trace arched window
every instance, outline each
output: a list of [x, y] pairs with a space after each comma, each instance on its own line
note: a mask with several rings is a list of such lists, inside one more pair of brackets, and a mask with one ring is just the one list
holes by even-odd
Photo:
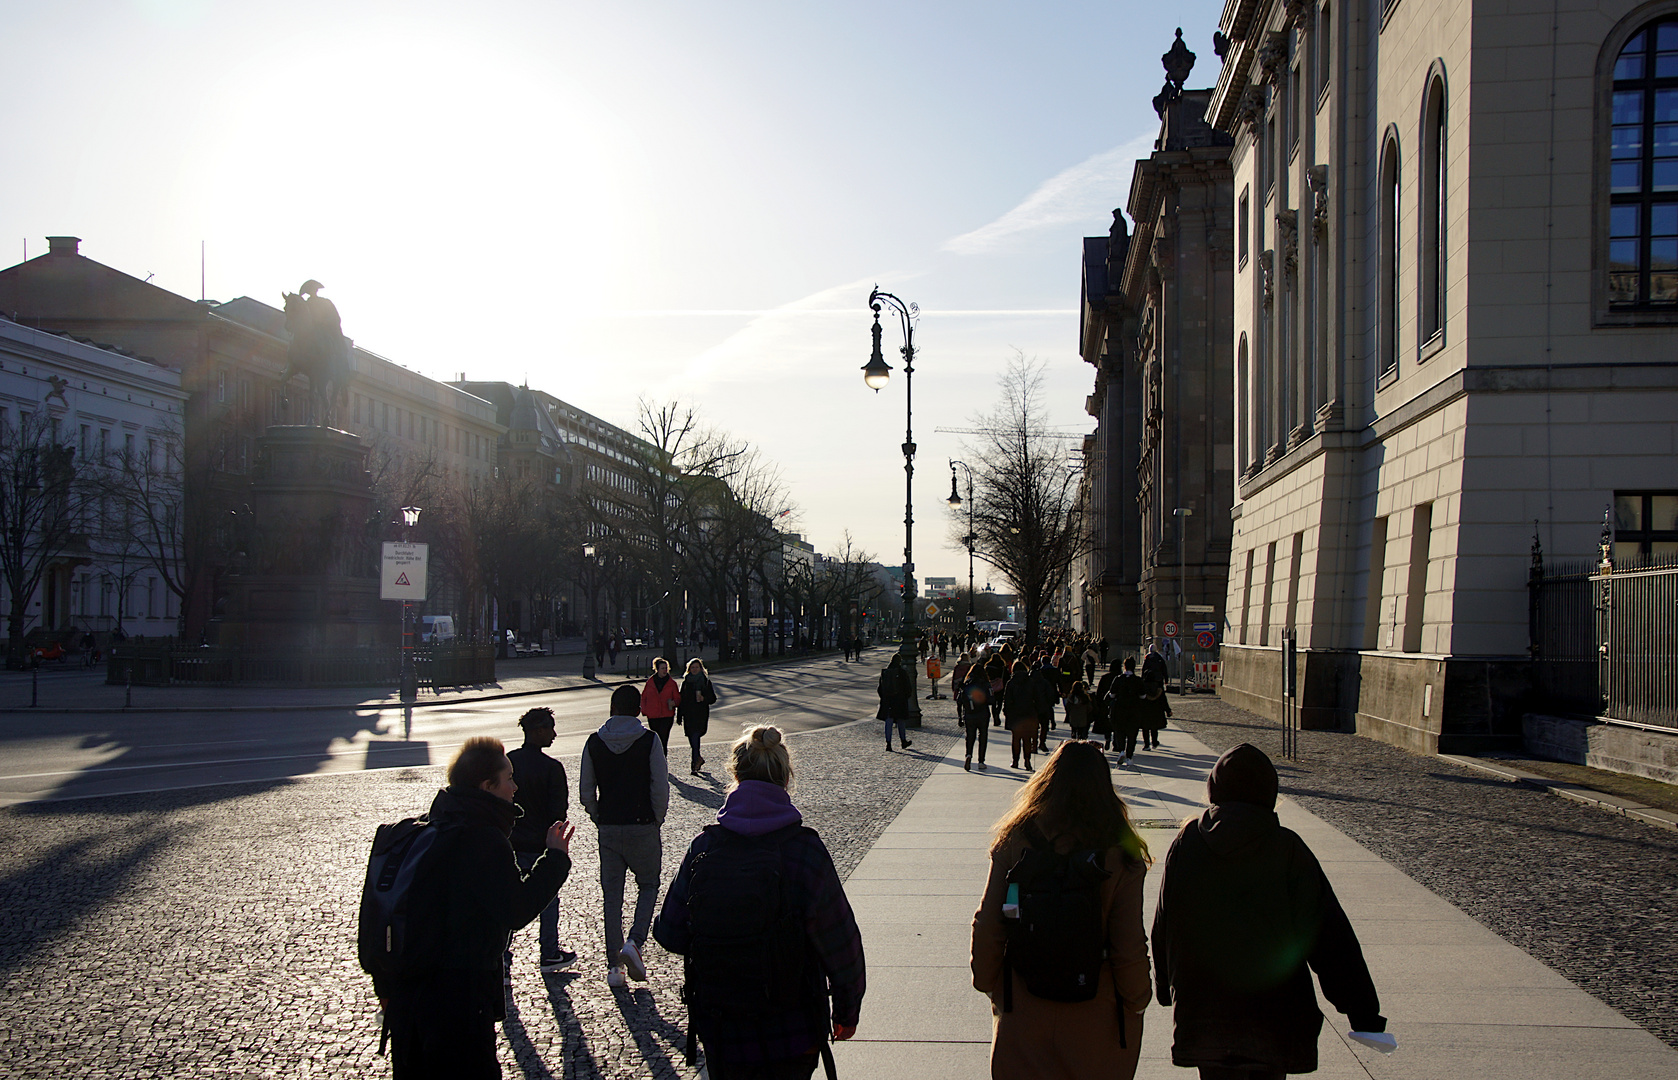
[[1247, 336], [1242, 334], [1239, 341], [1238, 350], [1237, 390], [1238, 400], [1239, 446], [1238, 475], [1245, 476], [1252, 460], [1252, 449], [1254, 441], [1253, 421]]
[[1665, 17], [1642, 28], [1620, 49], [1613, 68], [1609, 178], [1608, 301], [1613, 309], [1678, 307], [1678, 17]]
[[1376, 306], [1378, 322], [1378, 339], [1379, 375], [1383, 379], [1396, 372], [1398, 361], [1399, 204], [1400, 178], [1399, 148], [1396, 139], [1389, 136], [1382, 154], [1379, 190], [1378, 274]]
[[1444, 80], [1436, 76], [1429, 81], [1422, 114], [1418, 238], [1418, 307], [1420, 344], [1427, 344], [1443, 331], [1445, 304], [1446, 181], [1445, 160], [1446, 117]]

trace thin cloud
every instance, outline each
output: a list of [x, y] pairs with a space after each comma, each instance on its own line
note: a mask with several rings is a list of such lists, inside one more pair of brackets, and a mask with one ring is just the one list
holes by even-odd
[[959, 255], [977, 255], [995, 251], [1026, 234], [1061, 225], [1086, 223], [1103, 218], [1115, 207], [1125, 204], [1136, 159], [1151, 152], [1155, 136], [1147, 133], [1060, 172], [1039, 185], [1025, 200], [992, 222], [946, 241], [942, 249]]

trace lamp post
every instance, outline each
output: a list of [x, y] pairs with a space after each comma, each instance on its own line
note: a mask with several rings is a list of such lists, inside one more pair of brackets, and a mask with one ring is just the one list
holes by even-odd
[[[411, 631], [411, 601], [403, 600], [402, 617], [402, 654], [399, 675], [399, 698], [404, 706], [404, 722], [405, 738], [411, 737], [413, 703], [417, 700], [417, 675], [414, 664]], [[409, 541], [409, 532], [419, 519], [422, 509], [416, 506], [407, 506], [400, 509], [404, 524], [403, 538], [405, 543]]]
[[877, 392], [887, 384], [891, 368], [883, 358], [881, 346], [882, 331], [880, 320], [882, 304], [889, 305], [899, 316], [905, 342], [900, 351], [904, 361], [906, 430], [902, 451], [905, 458], [906, 485], [903, 611], [899, 654], [910, 681], [906, 722], [909, 727], [920, 728], [921, 716], [916, 685], [916, 652], [914, 605], [917, 600], [912, 549], [913, 517], [912, 499], [915, 445], [912, 434], [912, 382], [914, 351], [913, 337], [914, 323], [919, 313], [918, 305], [904, 301], [875, 287], [868, 300], [873, 313], [872, 352], [869, 362], [863, 369], [865, 384]]
[[971, 468], [963, 462], [951, 458], [952, 489], [947, 503], [953, 508], [959, 508], [963, 503], [957, 491], [955, 470], [958, 465], [967, 473], [967, 500], [969, 527], [964, 539], [969, 556], [969, 598], [968, 629], [971, 634], [976, 624], [976, 612], [974, 590], [974, 545], [976, 539], [973, 520], [973, 478]]

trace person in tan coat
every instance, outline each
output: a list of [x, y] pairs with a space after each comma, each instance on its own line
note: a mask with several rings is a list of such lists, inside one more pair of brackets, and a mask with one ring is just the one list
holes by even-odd
[[[1143, 1016], [1151, 992], [1147, 946], [1142, 919], [1143, 879], [1152, 860], [1113, 785], [1111, 770], [1099, 745], [1082, 741], [1062, 742], [1040, 772], [1025, 785], [1012, 808], [995, 827], [987, 885], [973, 924], [971, 968], [975, 988], [991, 997], [994, 1020], [990, 1075], [997, 1080], [1066, 1078], [1070, 1080], [1127, 1080], [1135, 1074], [1143, 1033]], [[1033, 847], [1065, 855], [1088, 851], [1089, 872], [1099, 894], [1105, 960], [1100, 962], [1094, 997], [1080, 1001], [1051, 1000], [1033, 995], [1020, 971], [1031, 959], [1009, 953], [1010, 935], [1020, 942], [1019, 920], [1006, 913], [1011, 873]]]

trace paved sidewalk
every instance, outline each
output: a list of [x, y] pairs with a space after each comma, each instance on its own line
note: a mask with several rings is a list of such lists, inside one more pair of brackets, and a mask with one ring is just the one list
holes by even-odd
[[[1399, 1051], [1387, 1057], [1345, 1041], [1346, 1018], [1331, 1012], [1325, 1017], [1317, 1076], [1330, 1080], [1454, 1077], [1587, 1080], [1678, 1076], [1677, 1052], [1285, 797], [1277, 807], [1284, 824], [1300, 833], [1321, 860], [1359, 935]], [[869, 959], [869, 986], [857, 1038], [836, 1051], [842, 1075], [928, 1080], [986, 1076], [991, 1025], [988, 1002], [971, 988], [968, 963], [971, 921], [987, 871], [988, 830], [1009, 805], [1025, 774], [1004, 768], [964, 773], [959, 742], [848, 878], [846, 888], [860, 922]], [[1168, 749], [1114, 775], [1156, 858], [1162, 860], [1179, 821], [1203, 808], [1205, 776], [1216, 756], [1180, 729], [1167, 731]], [[1140, 1078], [1178, 1080], [1195, 1074], [1170, 1065], [1170, 1012], [1154, 1004], [1146, 1014]], [[1148, 876], [1144, 912], [1151, 919], [1159, 879], [1159, 864]], [[1007, 755], [993, 727], [992, 759]]]

